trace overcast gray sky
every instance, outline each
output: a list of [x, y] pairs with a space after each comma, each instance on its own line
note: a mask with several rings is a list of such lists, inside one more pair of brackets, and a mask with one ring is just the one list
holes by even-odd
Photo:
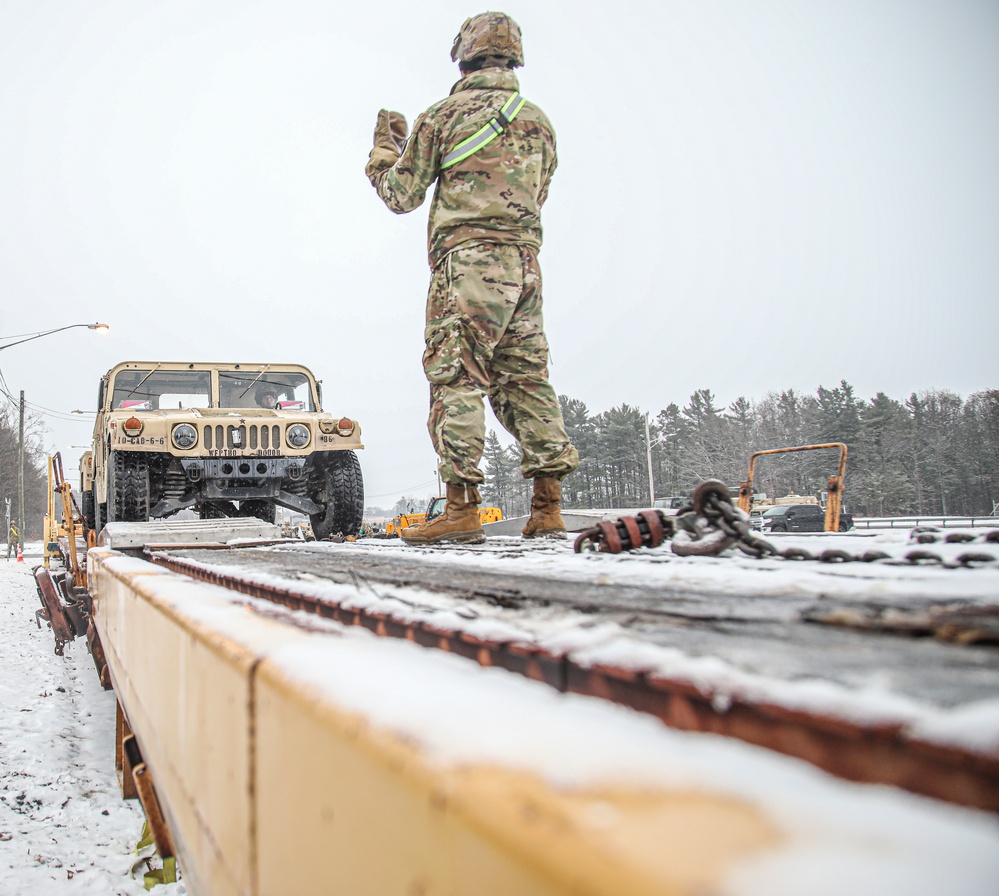
[[[881, 389], [898, 398], [931, 386], [967, 393], [999, 386], [999, 3], [989, 0], [743, 0], [578, 2], [533, 0], [505, 5], [525, 32], [521, 91], [547, 111], [558, 133], [560, 164], [543, 214], [546, 317], [555, 387], [598, 412], [626, 401], [652, 413], [708, 387], [721, 405], [791, 386], [807, 393], [847, 378], [865, 400]], [[7, 388], [48, 410], [49, 443], [72, 469], [93, 425], [67, 413], [94, 405], [98, 377], [120, 359], [302, 361], [323, 379], [327, 410], [360, 419], [367, 448], [361, 456], [369, 505], [434, 492], [435, 460], [425, 428], [427, 390], [420, 364], [426, 286], [426, 207], [400, 218], [384, 209], [363, 174], [376, 111], [383, 106], [414, 116], [447, 93], [458, 75], [448, 51], [462, 19], [483, 9], [464, 2], [343, 4], [320, 0], [0, 0], [0, 336], [9, 337], [78, 322], [108, 321], [111, 334], [72, 330], [0, 353]]]

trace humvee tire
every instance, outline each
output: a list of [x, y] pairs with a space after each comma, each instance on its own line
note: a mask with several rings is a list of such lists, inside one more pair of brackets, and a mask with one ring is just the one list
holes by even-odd
[[81, 509], [84, 525], [86, 529], [96, 529], [96, 509], [93, 489], [82, 492]]
[[359, 461], [354, 451], [346, 450], [328, 454], [314, 473], [319, 489], [312, 496], [316, 503], [325, 504], [325, 512], [309, 515], [314, 535], [317, 540], [323, 540], [332, 535], [358, 535], [363, 520], [364, 502], [363, 480]]
[[146, 522], [149, 518], [149, 476], [148, 455], [136, 452], [111, 451], [109, 459], [108, 470], [108, 481], [107, 522]]

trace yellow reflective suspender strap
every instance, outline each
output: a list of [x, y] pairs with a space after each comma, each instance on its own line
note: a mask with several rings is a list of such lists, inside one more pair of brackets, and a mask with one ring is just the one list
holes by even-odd
[[472, 155], [485, 146], [502, 133], [505, 129], [514, 119], [526, 103], [526, 99], [519, 94], [515, 92], [502, 107], [499, 113], [477, 132], [459, 144], [444, 156], [441, 165], [441, 170], [448, 168]]

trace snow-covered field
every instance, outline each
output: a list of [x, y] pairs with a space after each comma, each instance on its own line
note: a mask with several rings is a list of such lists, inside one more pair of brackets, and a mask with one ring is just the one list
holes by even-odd
[[[31, 572], [41, 561], [39, 545], [28, 545], [24, 563], [0, 562], [0, 825], [0, 896], [46, 896], [50, 894], [137, 896], [145, 893], [141, 867], [131, 876], [144, 818], [138, 802], [121, 800], [114, 767], [115, 701], [113, 693], [102, 689], [83, 638], [66, 646], [64, 657], [54, 655], [54, 640], [46, 625], [38, 630], [33, 615], [40, 606]], [[156, 888], [164, 896], [184, 893], [182, 883]]]

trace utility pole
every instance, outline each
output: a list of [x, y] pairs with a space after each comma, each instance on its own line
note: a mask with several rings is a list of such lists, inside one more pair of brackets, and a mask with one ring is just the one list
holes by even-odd
[[[19, 424], [18, 473], [19, 502], [18, 517], [20, 527], [19, 538], [19, 543], [23, 551], [24, 537], [24, 426], [25, 406], [24, 391], [20, 390]], [[59, 327], [37, 333], [0, 345], [0, 351], [31, 341], [70, 329], [80, 327], [100, 331], [109, 331], [109, 324], [99, 322], [92, 324], [79, 323]]]
[[648, 411], [645, 416], [645, 431], [647, 456], [650, 502], [649, 506], [653, 507], [655, 503], [655, 493], [653, 477], [652, 450]]
[[24, 391], [21, 389], [19, 407], [19, 465], [18, 474], [19, 496], [19, 542], [22, 552], [24, 544], [24, 424], [25, 404]]

